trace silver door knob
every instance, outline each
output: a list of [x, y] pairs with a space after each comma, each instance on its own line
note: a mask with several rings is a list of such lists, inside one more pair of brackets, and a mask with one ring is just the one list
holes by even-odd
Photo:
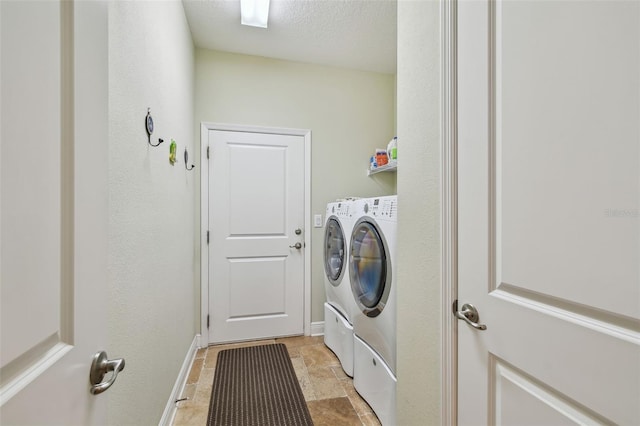
[[302, 244], [299, 242], [298, 242], [293, 245], [288, 246], [291, 248], [301, 249], [302, 248]]
[[486, 325], [478, 323], [479, 319], [479, 314], [476, 308], [471, 304], [464, 304], [461, 309], [462, 310], [457, 311], [457, 299], [454, 303], [454, 313], [458, 319], [462, 319], [463, 320], [473, 327], [479, 330], [486, 330]]
[[294, 231], [296, 235], [300, 235], [302, 232], [303, 231], [299, 228]]
[[[90, 382], [91, 384], [90, 393], [96, 395], [105, 391], [114, 383], [119, 372], [123, 370], [125, 365], [125, 360], [121, 358], [120, 359], [108, 360], [107, 355], [105, 351], [95, 353], [90, 370]], [[112, 376], [107, 381], [103, 382], [104, 377], [108, 372], [112, 372]]]

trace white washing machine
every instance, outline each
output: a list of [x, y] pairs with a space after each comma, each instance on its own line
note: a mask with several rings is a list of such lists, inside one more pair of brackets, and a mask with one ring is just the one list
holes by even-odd
[[352, 319], [353, 313], [357, 310], [355, 302], [352, 296], [348, 267], [349, 240], [353, 224], [353, 200], [343, 200], [329, 203], [326, 208], [323, 258], [324, 262], [326, 301], [324, 307], [325, 319], [324, 342], [336, 355], [340, 361], [343, 369], [347, 375], [353, 376], [353, 367], [354, 347]]
[[350, 285], [358, 311], [353, 317], [354, 339], [354, 385], [359, 394], [368, 402], [384, 426], [395, 425], [396, 399], [396, 264], [397, 218], [397, 196], [386, 196], [354, 201], [355, 219], [350, 240], [349, 257]]

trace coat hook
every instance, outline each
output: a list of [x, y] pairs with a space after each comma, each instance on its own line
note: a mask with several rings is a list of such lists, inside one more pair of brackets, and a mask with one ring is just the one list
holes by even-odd
[[189, 166], [188, 168], [188, 154], [187, 149], [185, 146], [184, 157], [184, 161], [186, 170], [191, 170], [195, 168], [195, 166], [193, 163], [190, 168]]
[[156, 147], [160, 145], [160, 144], [164, 142], [163, 139], [159, 138], [157, 144], [155, 144], [151, 143], [151, 136], [154, 130], [154, 124], [153, 119], [150, 113], [150, 108], [148, 108], [148, 111], [145, 120], [145, 125], [146, 131], [148, 135], [148, 142], [150, 146]]

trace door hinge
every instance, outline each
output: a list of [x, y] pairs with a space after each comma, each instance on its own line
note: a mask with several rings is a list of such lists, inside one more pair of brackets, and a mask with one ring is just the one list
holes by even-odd
[[207, 145], [206, 154], [207, 159], [211, 158], [210, 157], [210, 147], [208, 146]]
[[210, 316], [208, 313], [207, 318], [207, 329], [209, 329], [210, 325]]
[[209, 240], [210, 240], [209, 234], [210, 234], [208, 230], [207, 229], [206, 236], [206, 243], [209, 244]]

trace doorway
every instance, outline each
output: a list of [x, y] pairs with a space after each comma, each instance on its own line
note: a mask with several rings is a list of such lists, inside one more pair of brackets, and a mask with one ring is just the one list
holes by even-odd
[[204, 123], [201, 128], [203, 167], [201, 179], [201, 221], [203, 233], [202, 256], [202, 333], [208, 344], [232, 342], [295, 335], [310, 334], [310, 240], [308, 231], [310, 227], [310, 131], [305, 130], [234, 126]]

